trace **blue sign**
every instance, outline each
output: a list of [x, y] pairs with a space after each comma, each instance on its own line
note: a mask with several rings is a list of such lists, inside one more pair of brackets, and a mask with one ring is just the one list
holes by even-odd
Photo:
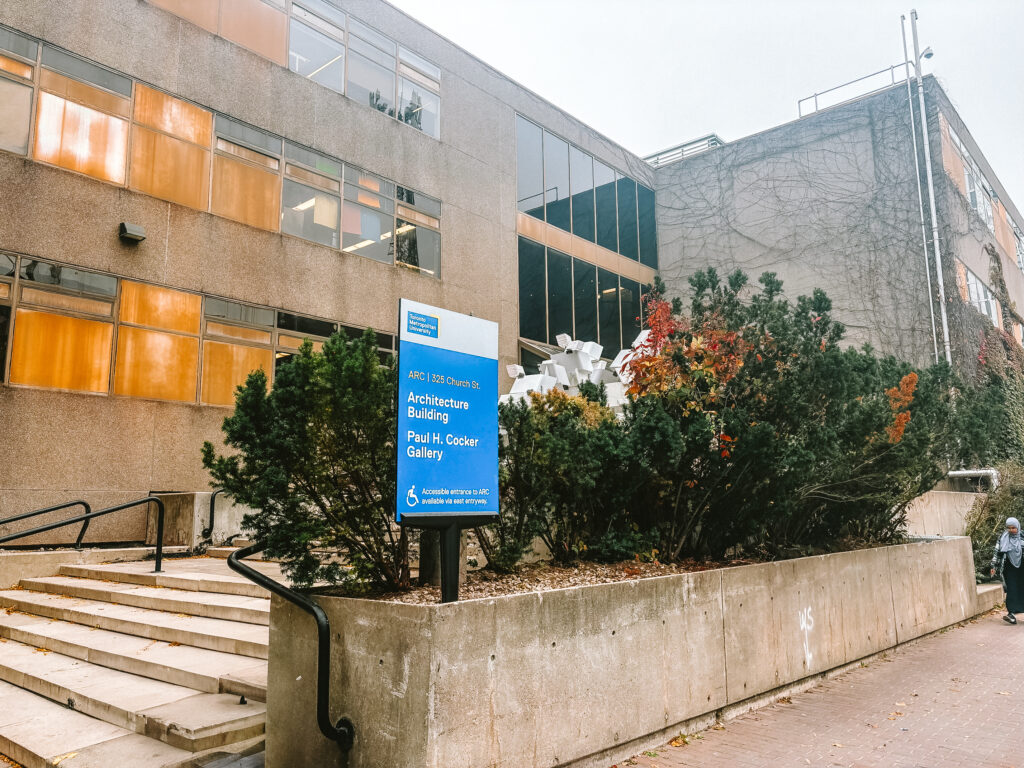
[[430, 517], [496, 515], [498, 511], [498, 439], [497, 406], [498, 396], [497, 323], [401, 299], [400, 308], [397, 461], [397, 519], [408, 521]]

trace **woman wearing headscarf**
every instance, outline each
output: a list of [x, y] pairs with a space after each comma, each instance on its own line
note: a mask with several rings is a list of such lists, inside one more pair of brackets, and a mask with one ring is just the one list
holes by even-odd
[[1007, 519], [1005, 529], [997, 542], [995, 554], [992, 560], [991, 574], [994, 576], [998, 572], [1002, 580], [1006, 597], [1007, 614], [1003, 619], [1010, 624], [1017, 624], [1015, 613], [1024, 613], [1024, 567], [1022, 567], [1022, 545], [1024, 545], [1019, 522], [1016, 518], [1011, 517]]

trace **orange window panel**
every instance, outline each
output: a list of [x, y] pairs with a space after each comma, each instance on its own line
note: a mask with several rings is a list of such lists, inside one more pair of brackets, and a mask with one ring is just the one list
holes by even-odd
[[230, 325], [208, 320], [206, 329], [208, 334], [267, 344], [271, 343], [271, 332], [250, 328]]
[[398, 214], [401, 218], [410, 220], [431, 227], [438, 230], [440, 226], [439, 220], [434, 217], [419, 212], [400, 204], [397, 207]]
[[108, 317], [112, 315], [112, 303], [107, 301], [37, 289], [23, 283], [20, 297], [23, 302], [36, 304], [54, 308], [99, 315]]
[[112, 323], [84, 319], [27, 309], [18, 309], [16, 313], [10, 376], [11, 383], [38, 387], [104, 393], [108, 391], [113, 327]]
[[283, 66], [287, 65], [287, 17], [282, 11], [274, 9], [260, 0], [221, 0], [220, 35], [238, 44]]
[[[279, 337], [279, 345], [291, 349], [298, 350], [306, 339], [280, 334]], [[312, 347], [315, 352], [321, 352], [323, 347], [323, 342], [314, 340], [312, 343]]]
[[138, 328], [122, 326], [118, 332], [117, 353], [114, 382], [114, 393], [120, 395], [189, 402], [195, 402], [198, 367], [199, 339]]
[[204, 211], [208, 209], [210, 152], [190, 143], [134, 125], [132, 129], [132, 154], [130, 181], [131, 188], [149, 195]]
[[32, 79], [33, 67], [29, 65], [0, 54], [0, 69], [7, 72], [26, 79]]
[[243, 384], [251, 371], [261, 369], [267, 372], [268, 382], [273, 368], [271, 350], [205, 340], [204, 347], [202, 386], [202, 403], [214, 405], [233, 405], [235, 388]]
[[214, 167], [211, 212], [255, 227], [275, 231], [279, 228], [281, 191], [279, 176], [234, 159], [217, 155], [214, 159]]
[[0, 283], [0, 299], [4, 299], [9, 298], [10, 294], [10, 286], [4, 283]]
[[147, 0], [152, 4], [208, 30], [213, 33], [217, 33], [220, 0]]
[[40, 84], [42, 88], [56, 95], [105, 112], [126, 118], [130, 117], [130, 100], [124, 97], [110, 93], [57, 73], [43, 68], [40, 73]]
[[34, 148], [34, 157], [39, 160], [119, 184], [124, 184], [128, 133], [128, 122], [45, 92], [40, 92], [38, 102]]
[[138, 123], [157, 129], [208, 148], [212, 137], [212, 113], [192, 104], [140, 84], [135, 88], [134, 120]]
[[279, 160], [226, 140], [218, 138], [216, 145], [216, 149], [242, 158], [259, 165], [275, 170], [279, 168]]
[[156, 286], [126, 281], [122, 281], [121, 287], [120, 320], [123, 322], [180, 332], [198, 334], [200, 325], [202, 298], [198, 295]]

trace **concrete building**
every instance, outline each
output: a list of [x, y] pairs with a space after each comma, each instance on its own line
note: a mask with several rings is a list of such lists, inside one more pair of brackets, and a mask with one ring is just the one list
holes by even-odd
[[[930, 75], [924, 81], [944, 291], [940, 293], [931, 241], [932, 228], [916, 84], [910, 99], [905, 81], [728, 144], [714, 137], [651, 156], [655, 171], [662, 276], [674, 291], [685, 295], [688, 276], [700, 267], [715, 266], [721, 274], [742, 268], [754, 283], [764, 271], [777, 272], [791, 298], [823, 287], [833, 300], [836, 317], [847, 325], [850, 344], [870, 343], [875, 349], [923, 366], [945, 357], [940, 301], [945, 304], [952, 364], [969, 374], [977, 365], [977, 352], [986, 333], [1003, 332], [1021, 344], [1024, 295], [1024, 220], [938, 82]], [[923, 195], [923, 211], [918, 198], [918, 177]]]
[[[0, 328], [0, 518], [79, 496], [100, 507], [159, 492], [209, 489], [198, 455], [203, 440], [217, 440], [236, 387], [256, 367], [272, 373], [308, 337], [316, 343], [335, 331], [376, 330], [382, 356], [392, 353], [399, 296], [498, 321], [501, 364], [530, 360], [561, 332], [601, 341], [609, 358], [639, 330], [640, 287], [651, 282], [658, 264], [651, 166], [381, 0], [5, 0], [0, 8]], [[88, 540], [135, 541], [145, 538], [146, 514], [140, 509], [95, 520]], [[74, 539], [66, 528], [48, 540]]]

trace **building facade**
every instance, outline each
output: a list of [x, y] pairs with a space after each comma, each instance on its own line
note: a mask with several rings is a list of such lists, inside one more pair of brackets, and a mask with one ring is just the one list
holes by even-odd
[[[499, 322], [501, 364], [534, 360], [559, 333], [600, 340], [610, 358], [639, 331], [640, 292], [654, 277], [658, 262], [652, 168], [646, 163], [381, 0], [6, 0], [0, 11], [0, 311], [0, 518], [78, 496], [98, 507], [159, 492], [208, 490], [198, 453], [204, 440], [217, 441], [235, 389], [254, 368], [273, 373], [308, 337], [316, 344], [331, 334], [375, 330], [382, 358], [393, 353], [398, 298], [406, 297]], [[145, 537], [145, 513], [135, 511], [96, 519], [90, 540], [131, 541]]]
[[[672, 290], [685, 295], [688, 276], [701, 267], [714, 266], [721, 274], [742, 268], [754, 283], [764, 271], [777, 272], [791, 298], [822, 287], [834, 302], [834, 315], [847, 326], [849, 344], [870, 344], [877, 350], [923, 366], [945, 358], [944, 308], [953, 365], [970, 375], [987, 331], [995, 330], [1021, 343], [1024, 305], [1024, 221], [937, 80], [928, 75], [924, 85], [944, 293], [939, 289], [932, 240], [932, 229], [916, 83], [909, 95], [905, 82], [730, 143], [706, 142], [699, 153], [654, 156], [662, 275]], [[918, 179], [924, 202], [919, 203]]]

